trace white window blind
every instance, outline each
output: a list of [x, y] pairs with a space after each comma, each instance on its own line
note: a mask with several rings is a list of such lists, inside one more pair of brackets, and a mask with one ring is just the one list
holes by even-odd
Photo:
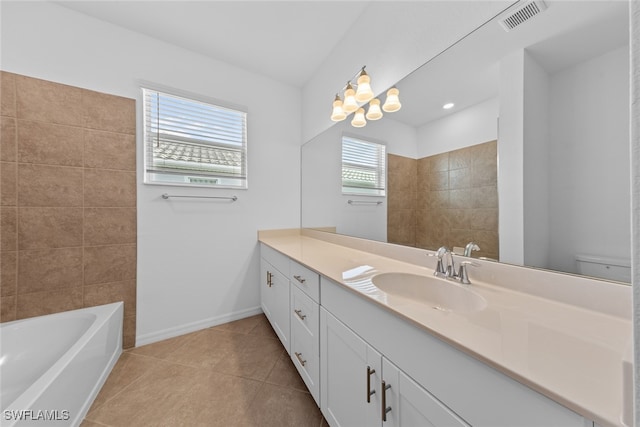
[[386, 147], [382, 144], [362, 140], [350, 137], [343, 136], [342, 141], [342, 193], [347, 194], [376, 195], [381, 196], [385, 196]]
[[146, 182], [169, 184], [183, 184], [246, 188], [247, 172], [246, 112], [231, 109], [143, 87], [143, 100]]

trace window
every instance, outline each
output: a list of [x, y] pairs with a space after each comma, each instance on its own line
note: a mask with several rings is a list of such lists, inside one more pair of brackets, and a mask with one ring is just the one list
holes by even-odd
[[246, 112], [232, 109], [143, 87], [143, 110], [145, 157], [145, 183], [243, 188], [247, 188], [247, 157]]
[[353, 194], [385, 196], [385, 145], [353, 138], [351, 137], [343, 136], [342, 141], [342, 194]]

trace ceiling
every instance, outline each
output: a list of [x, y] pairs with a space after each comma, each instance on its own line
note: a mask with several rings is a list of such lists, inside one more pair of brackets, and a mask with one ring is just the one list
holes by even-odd
[[[363, 15], [371, 1], [334, 1], [300, 0], [293, 1], [145, 0], [134, 1], [108, 0], [85, 1], [61, 0], [54, 3], [93, 17], [274, 79], [301, 88], [313, 77], [314, 73], [344, 39], [348, 31]], [[514, 49], [525, 48], [549, 72], [554, 72], [578, 61], [621, 44], [628, 38], [627, 1], [579, 1], [545, 0], [548, 6], [544, 12], [507, 33], [494, 21], [486, 24], [456, 45], [417, 70], [399, 83], [403, 109], [393, 115], [398, 120], [416, 127], [496, 96], [499, 82], [499, 60]], [[366, 22], [367, 27], [384, 30], [386, 23]], [[446, 111], [441, 108], [445, 102], [455, 102], [456, 108]]]
[[353, 23], [358, 19], [369, 2], [365, 1], [196, 1], [183, 0], [162, 1], [54, 1], [59, 5], [93, 17], [239, 67], [300, 88], [312, 77], [314, 72], [340, 42]]

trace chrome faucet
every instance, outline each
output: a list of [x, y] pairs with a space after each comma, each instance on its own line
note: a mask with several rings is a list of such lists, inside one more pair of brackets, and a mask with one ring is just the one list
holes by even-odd
[[439, 248], [436, 252], [435, 256], [437, 257], [437, 262], [436, 269], [434, 273], [435, 276], [440, 277], [446, 277], [447, 271], [443, 263], [443, 258], [449, 253], [449, 249], [448, 248], [443, 246]]
[[[455, 280], [463, 284], [471, 284], [468, 276], [467, 269], [468, 265], [478, 266], [479, 265], [471, 261], [462, 261], [457, 272], [453, 255], [453, 254], [447, 247], [443, 246], [436, 251], [437, 263], [434, 275], [438, 277], [443, 277], [450, 280]], [[474, 243], [470, 243], [467, 247], [470, 245], [478, 246]], [[469, 249], [469, 253], [473, 250], [480, 250], [479, 249]]]
[[466, 246], [464, 252], [464, 256], [467, 257], [471, 257], [472, 255], [472, 251], [479, 251], [480, 249], [480, 247], [474, 242], [469, 242]]

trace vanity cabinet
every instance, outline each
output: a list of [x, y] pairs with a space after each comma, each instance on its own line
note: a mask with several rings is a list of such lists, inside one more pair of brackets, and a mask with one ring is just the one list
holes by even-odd
[[390, 426], [395, 427], [434, 426], [469, 426], [450, 410], [336, 318], [321, 307], [321, 337], [322, 411], [329, 424], [334, 427], [363, 426]]
[[592, 422], [441, 339], [352, 290], [329, 279], [263, 244], [261, 250], [261, 303], [265, 313], [327, 421], [333, 427], [372, 426], [412, 427], [416, 426], [535, 427], [543, 426], [592, 427]]
[[261, 245], [261, 302], [262, 308], [276, 333], [285, 347], [305, 384], [318, 405], [320, 405], [320, 387], [319, 322], [319, 296], [320, 276], [315, 272], [292, 260], [267, 246]]
[[[357, 337], [383, 355], [384, 359], [401, 369], [400, 376], [403, 380], [400, 387], [407, 382], [403, 379], [411, 379], [412, 383], [406, 384], [407, 391], [413, 385], [433, 397], [431, 403], [441, 404], [445, 412], [438, 412], [445, 417], [448, 410], [454, 421], [431, 423], [436, 426], [463, 425], [469, 424], [475, 427], [535, 427], [546, 426], [583, 427], [593, 425], [576, 413], [514, 380], [419, 328], [336, 283], [323, 277], [321, 283], [321, 301], [322, 309], [346, 326]], [[331, 369], [331, 365], [325, 366], [324, 357], [330, 357], [335, 349], [323, 347], [328, 344], [323, 337], [321, 341], [322, 399], [323, 410], [326, 406], [325, 393], [331, 393], [331, 380], [325, 371]], [[400, 418], [411, 400], [400, 396]], [[384, 364], [382, 368], [383, 379], [387, 375]], [[321, 337], [325, 332], [325, 325], [321, 324]], [[332, 427], [349, 424], [330, 423]]]
[[[316, 403], [320, 406], [320, 385], [319, 316], [320, 307], [318, 301], [315, 301], [299, 287], [294, 278], [292, 282], [290, 299], [291, 303], [290, 315], [291, 319], [291, 358]], [[305, 277], [303, 285], [309, 286], [317, 290], [319, 285], [319, 276], [315, 273], [308, 273]], [[292, 261], [292, 272], [296, 269]]]
[[276, 334], [289, 354], [290, 354], [290, 285], [288, 276], [289, 272], [289, 259], [283, 255], [263, 245], [261, 252], [261, 271], [260, 288], [261, 306], [263, 311], [270, 322]]

